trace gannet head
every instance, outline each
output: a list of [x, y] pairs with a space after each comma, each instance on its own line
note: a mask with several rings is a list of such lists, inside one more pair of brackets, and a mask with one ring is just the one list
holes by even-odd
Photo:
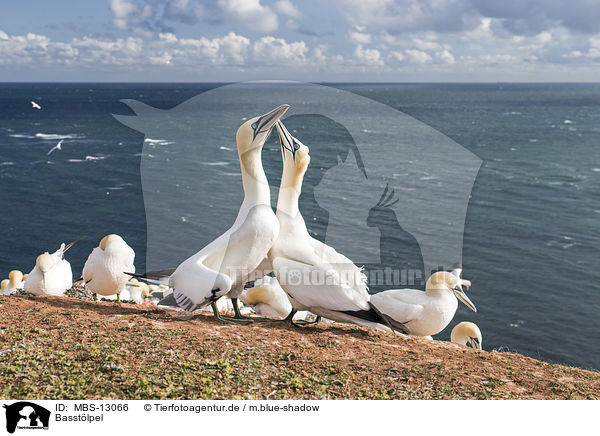
[[255, 305], [261, 303], [270, 303], [276, 296], [275, 292], [269, 284], [260, 284], [262, 285], [255, 286], [251, 288], [246, 291], [244, 299], [244, 303], [250, 306]]
[[482, 335], [480, 330], [476, 324], [472, 322], [463, 321], [456, 325], [453, 329], [451, 333], [451, 342], [461, 345], [465, 346], [469, 346], [475, 349], [482, 350]]
[[103, 237], [99, 244], [99, 246], [104, 252], [112, 246], [119, 244], [124, 243], [124, 242], [123, 238], [118, 235], [114, 234], [110, 234], [104, 237]]
[[275, 124], [284, 114], [288, 110], [290, 106], [285, 104], [261, 116], [252, 118], [241, 125], [236, 134], [236, 141], [238, 149], [238, 153], [241, 155], [256, 148], [259, 148], [263, 146], [272, 129]]
[[5, 279], [0, 282], [0, 294], [3, 294], [5, 290], [9, 283], [9, 279]]
[[448, 291], [452, 292], [455, 296], [472, 310], [476, 312], [477, 310], [475, 306], [463, 291], [462, 286], [470, 287], [471, 285], [470, 281], [457, 278], [454, 274], [444, 271], [440, 271], [431, 275], [426, 284], [426, 292], [429, 294], [438, 294], [442, 292]]
[[277, 131], [279, 136], [284, 165], [293, 165], [297, 174], [302, 175], [304, 174], [310, 162], [309, 148], [296, 138], [292, 136], [282, 122], [278, 121], [276, 124]]
[[11, 270], [9, 274], [9, 280], [11, 287], [18, 287], [21, 283], [23, 279], [23, 274], [21, 271], [17, 270]]

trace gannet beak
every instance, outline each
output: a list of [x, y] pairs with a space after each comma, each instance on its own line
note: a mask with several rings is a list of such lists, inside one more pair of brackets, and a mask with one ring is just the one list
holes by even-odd
[[477, 312], [477, 310], [475, 306], [460, 287], [458, 287], [453, 289], [453, 291], [456, 297], [461, 301], [468, 307], [475, 312]]
[[254, 130], [254, 138], [261, 133], [266, 133], [265, 140], [268, 135], [273, 127], [280, 119], [291, 106], [287, 104], [284, 104], [269, 112], [261, 116], [252, 126]]
[[42, 272], [42, 281], [44, 289], [46, 289], [46, 273], [44, 272]]
[[470, 336], [467, 342], [472, 348], [481, 350], [482, 349], [481, 344], [478, 339]]
[[68, 244], [63, 250], [63, 256], [66, 251], [67, 251], [76, 243], [81, 240], [85, 238], [85, 236], [82, 236]]
[[296, 151], [300, 148], [295, 139], [288, 131], [281, 121], [278, 121], [276, 124], [277, 131], [280, 139], [281, 148], [285, 157], [285, 150], [289, 151], [295, 160], [295, 155]]

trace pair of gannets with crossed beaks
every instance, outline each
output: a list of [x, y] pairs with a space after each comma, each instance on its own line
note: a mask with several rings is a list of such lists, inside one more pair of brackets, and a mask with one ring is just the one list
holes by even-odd
[[[253, 321], [239, 313], [238, 298], [242, 292], [246, 283], [263, 276], [272, 270], [267, 255], [279, 233], [279, 222], [271, 207], [270, 188], [262, 164], [262, 148], [274, 125], [288, 109], [290, 105], [282, 105], [277, 108], [261, 116], [252, 118], [241, 125], [236, 134], [236, 140], [242, 176], [244, 199], [234, 223], [228, 230], [197, 253], [183, 262], [173, 271], [169, 271], [168, 284], [173, 290], [172, 296], [180, 307], [190, 311], [199, 309], [210, 304], [215, 318], [223, 322], [237, 324], [246, 324]], [[235, 316], [231, 318], [220, 315], [216, 302], [222, 295], [231, 298]], [[140, 278], [152, 278], [150, 272]], [[160, 274], [153, 277], [160, 280]]]

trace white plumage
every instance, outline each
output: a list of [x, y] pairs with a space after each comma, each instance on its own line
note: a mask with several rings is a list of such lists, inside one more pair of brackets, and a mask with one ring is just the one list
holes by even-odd
[[134, 258], [135, 260], [135, 251], [118, 235], [112, 234], [104, 237], [100, 242], [99, 246], [93, 249], [84, 266], [82, 275], [86, 287], [96, 294], [107, 296], [116, 294], [119, 296], [125, 289], [130, 277], [125, 272], [135, 273]]
[[[267, 261], [267, 254], [279, 232], [279, 223], [270, 205], [270, 191], [261, 160], [261, 154], [264, 143], [273, 126], [288, 109], [289, 105], [283, 105], [264, 115], [247, 120], [238, 130], [236, 137], [244, 190], [244, 200], [232, 227], [197, 253], [180, 264], [169, 278], [169, 285], [173, 290], [173, 295], [178, 304], [186, 310], [194, 310], [213, 303], [219, 298], [226, 295], [233, 300], [234, 310], [237, 310], [237, 298], [241, 293], [246, 282], [261, 277], [270, 270], [270, 265]], [[220, 319], [217, 308], [213, 304], [213, 313]]]
[[37, 257], [35, 266], [27, 276], [24, 285], [24, 291], [36, 295], [45, 295], [60, 296], [64, 294], [66, 290], [71, 288], [73, 284], [72, 272], [70, 263], [64, 257], [65, 252], [77, 241], [74, 241], [67, 246], [63, 243], [57, 251], [51, 254], [46, 252]]
[[21, 271], [17, 270], [13, 270], [9, 272], [9, 278], [2, 281], [4, 285], [2, 288], [2, 295], [10, 295], [23, 288], [23, 275]]
[[475, 307], [462, 290], [462, 285], [470, 286], [470, 281], [462, 280], [448, 272], [442, 271], [435, 273], [427, 280], [425, 292], [412, 289], [400, 289], [384, 291], [371, 296], [371, 304], [381, 313], [404, 325], [409, 334], [419, 336], [427, 336], [437, 334], [447, 326], [454, 316], [458, 306], [457, 297], [473, 310], [477, 311]]
[[263, 316], [274, 319], [285, 319], [292, 310], [292, 307], [286, 293], [281, 287], [275, 277], [265, 276], [264, 278], [255, 281], [255, 286], [245, 290], [241, 297], [242, 302], [247, 305], [251, 306], [256, 313]]
[[310, 162], [309, 149], [289, 133], [280, 121], [276, 126], [280, 137], [283, 159], [283, 172], [277, 206], [277, 217], [280, 223], [280, 234], [269, 254], [277, 279], [288, 296], [294, 310], [307, 310], [318, 315], [341, 322], [354, 322], [374, 328], [375, 324], [355, 318], [350, 314], [341, 312], [369, 311], [370, 307], [365, 275], [351, 260], [331, 247], [311, 237], [308, 232], [303, 218], [298, 208], [298, 200], [304, 175]]

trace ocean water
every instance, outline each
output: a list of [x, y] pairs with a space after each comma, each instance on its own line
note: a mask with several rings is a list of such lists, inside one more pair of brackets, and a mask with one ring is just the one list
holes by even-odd
[[[448, 339], [452, 326], [463, 319], [476, 322], [484, 334], [484, 348], [518, 352], [544, 360], [600, 370], [600, 350], [597, 333], [600, 329], [600, 270], [597, 266], [600, 231], [600, 84], [335, 84], [329, 86], [377, 101], [400, 111], [438, 131], [482, 160], [466, 208], [462, 257], [465, 277], [474, 283], [468, 294], [479, 310], [476, 314], [461, 304], [453, 321], [437, 338]], [[133, 130], [112, 115], [141, 115], [139, 109], [124, 100], [135, 100], [162, 111], [156, 114], [169, 116], [186, 103], [222, 85], [215, 84], [0, 84], [0, 276], [16, 267], [28, 273], [38, 255], [83, 235], [87, 236], [67, 253], [75, 274], [80, 274], [85, 258], [105, 233], [120, 233], [135, 250], [137, 271], [161, 265], [167, 267], [205, 245], [231, 224], [242, 194], [233, 134], [202, 159], [190, 162], [200, 182], [181, 187], [183, 198], [196, 198], [201, 212], [183, 212], [171, 203], [158, 201], [149, 188], [171, 177], [161, 171], [177, 159], [174, 139]], [[348, 132], [330, 119], [315, 115], [294, 115], [292, 107], [285, 125], [310, 147], [312, 158], [299, 206], [313, 235], [323, 240], [332, 214], [320, 207], [318, 185], [327, 179], [327, 171], [349, 157]], [[381, 215], [379, 226], [390, 228], [391, 248], [382, 249], [380, 264], [420, 269], [423, 261], [413, 236], [396, 226], [395, 218], [402, 222], [402, 208], [393, 215]], [[266, 143], [263, 161], [271, 186], [278, 186], [281, 166], [275, 137]], [[377, 169], [383, 174], [397, 174], [400, 163], [411, 163], [412, 156], [389, 153]], [[179, 141], [210, 140], [210, 128], [191, 131], [176, 126]], [[474, 169], [459, 161], [451, 161], [458, 178]], [[156, 232], [156, 217], [168, 215], [174, 224]], [[386, 124], [374, 118], [367, 120], [380, 135], [386, 134]], [[206, 201], [196, 193], [210, 189], [219, 201]], [[399, 186], [395, 187], [398, 204], [410, 204]], [[215, 107], [215, 113], [227, 117], [235, 108]], [[45, 155], [62, 138], [62, 150]], [[350, 230], [357, 218], [349, 213], [346, 224]], [[232, 182], [209, 184], [214, 177]], [[423, 174], [418, 180], [427, 181], [436, 174]], [[340, 114], [354, 110], [350, 107], [339, 107]], [[31, 100], [41, 105], [41, 110], [32, 109]], [[203, 124], [193, 118], [185, 125]]]

